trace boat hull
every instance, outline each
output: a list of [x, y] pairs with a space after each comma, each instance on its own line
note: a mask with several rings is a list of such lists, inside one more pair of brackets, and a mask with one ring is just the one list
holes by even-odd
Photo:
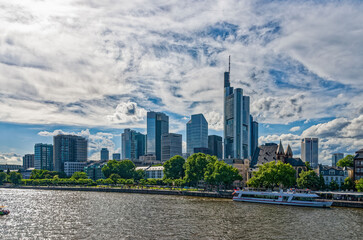
[[260, 203], [268, 204], [283, 205], [295, 206], [310, 207], [324, 208], [328, 208], [331, 207], [332, 203], [333, 202], [317, 202], [319, 201], [314, 202], [296, 201], [292, 201], [290, 202], [273, 200], [265, 199], [257, 199], [247, 198], [241, 197], [243, 198], [235, 197], [234, 196], [233, 201], [243, 202]]

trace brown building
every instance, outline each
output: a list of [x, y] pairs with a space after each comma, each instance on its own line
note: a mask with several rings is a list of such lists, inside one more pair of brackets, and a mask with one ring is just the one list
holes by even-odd
[[359, 179], [363, 178], [363, 148], [356, 152], [356, 156], [354, 158], [354, 180], [361, 180]]

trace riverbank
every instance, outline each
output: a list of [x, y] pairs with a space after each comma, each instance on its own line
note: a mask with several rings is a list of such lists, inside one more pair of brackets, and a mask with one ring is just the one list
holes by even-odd
[[[232, 191], [209, 192], [207, 191], [183, 191], [175, 190], [143, 189], [127, 188], [105, 187], [67, 187], [61, 186], [63, 187], [49, 186], [10, 186], [6, 187], [2, 186], [1, 188], [31, 189], [42, 190], [48, 190], [71, 191], [81, 191], [104, 192], [132, 193], [141, 194], [171, 195], [185, 196], [196, 197], [221, 198], [228, 199], [232, 199]], [[332, 206], [337, 207], [363, 208], [363, 202], [351, 201], [333, 200]]]

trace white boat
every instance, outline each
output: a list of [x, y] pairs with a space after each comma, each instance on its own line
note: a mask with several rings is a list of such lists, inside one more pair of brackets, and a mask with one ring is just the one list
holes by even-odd
[[233, 200], [236, 201], [271, 204], [284, 205], [300, 206], [311, 207], [319, 207], [328, 208], [332, 205], [332, 201], [318, 201], [319, 196], [317, 194], [307, 193], [297, 193], [294, 191], [283, 192], [282, 190], [279, 192], [274, 192], [252, 191], [245, 191], [239, 190], [241, 191], [235, 191]]

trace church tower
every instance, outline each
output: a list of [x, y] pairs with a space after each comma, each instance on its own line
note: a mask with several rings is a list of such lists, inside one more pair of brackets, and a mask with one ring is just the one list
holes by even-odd
[[276, 151], [276, 159], [277, 161], [281, 161], [284, 162], [285, 154], [282, 144], [281, 139], [280, 142]]

